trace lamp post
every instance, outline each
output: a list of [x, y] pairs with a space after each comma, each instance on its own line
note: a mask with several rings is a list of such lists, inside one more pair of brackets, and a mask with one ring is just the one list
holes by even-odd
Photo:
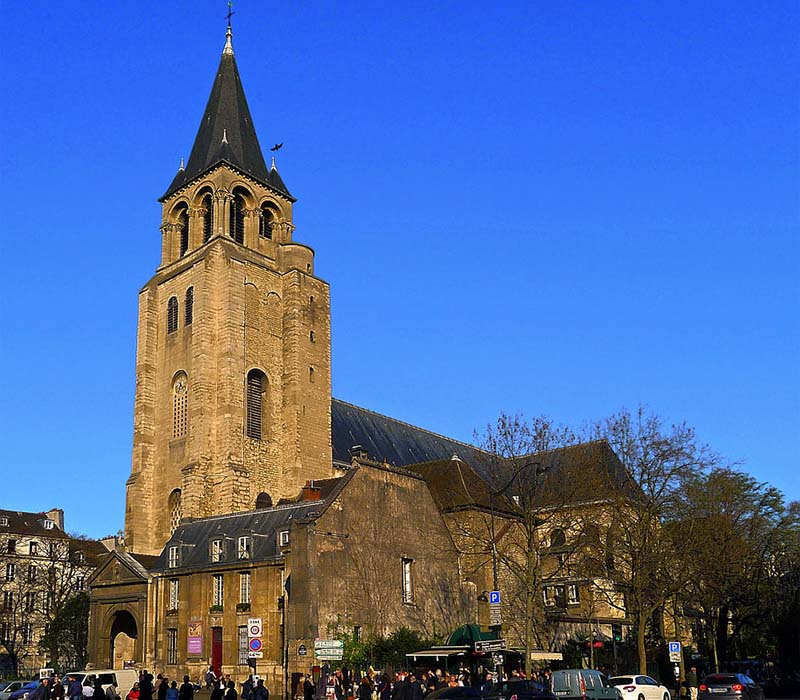
[[[500, 489], [490, 490], [490, 531], [492, 550], [493, 590], [498, 591], [499, 587], [497, 563], [497, 548], [495, 526], [495, 517], [494, 498], [505, 493], [512, 485], [523, 471], [531, 467], [535, 467], [535, 471], [533, 476], [532, 493], [535, 491], [536, 479], [547, 471], [549, 467], [546, 466], [537, 461], [530, 461], [524, 463], [514, 471], [509, 479]], [[499, 625], [490, 625], [490, 629], [494, 630], [496, 639], [502, 639], [502, 617]], [[527, 668], [530, 659], [525, 659], [525, 668]], [[529, 507], [533, 504], [529, 502], [525, 506]], [[526, 620], [526, 626], [530, 623]]]

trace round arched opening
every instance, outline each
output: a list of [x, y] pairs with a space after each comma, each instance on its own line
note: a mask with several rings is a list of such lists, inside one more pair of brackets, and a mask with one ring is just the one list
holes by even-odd
[[125, 610], [116, 612], [112, 620], [110, 635], [110, 659], [112, 663], [112, 668], [124, 668], [126, 662], [137, 661], [135, 654], [135, 641], [138, 636], [138, 627], [135, 619], [131, 613]]
[[255, 503], [255, 509], [257, 510], [270, 508], [274, 505], [271, 497], [267, 492], [262, 492], [258, 494]]

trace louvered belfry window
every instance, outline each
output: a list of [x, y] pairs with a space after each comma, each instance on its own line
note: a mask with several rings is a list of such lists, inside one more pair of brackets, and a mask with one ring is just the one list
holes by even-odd
[[272, 239], [272, 227], [274, 216], [272, 209], [266, 205], [261, 207], [259, 223], [259, 236], [268, 239]]
[[213, 200], [211, 195], [208, 194], [203, 197], [202, 205], [205, 210], [203, 217], [203, 241], [204, 243], [209, 241], [212, 235], [213, 229]]
[[173, 384], [173, 428], [172, 435], [173, 439], [185, 437], [188, 426], [188, 383], [186, 374], [180, 372], [175, 378]]
[[185, 255], [188, 250], [189, 244], [189, 222], [187, 209], [183, 208], [180, 214], [178, 222], [180, 230], [180, 254], [181, 256]]
[[185, 298], [185, 325], [190, 325], [193, 321], [193, 287], [189, 287], [186, 291]]
[[241, 196], [236, 194], [231, 201], [230, 210], [230, 235], [237, 243], [244, 244], [244, 202]]
[[167, 311], [167, 332], [170, 333], [177, 331], [178, 327], [178, 302], [177, 297], [169, 297]]
[[247, 376], [247, 384], [246, 431], [247, 437], [257, 440], [262, 440], [264, 433], [263, 417], [264, 407], [264, 398], [266, 386], [266, 376], [260, 370], [251, 370]]

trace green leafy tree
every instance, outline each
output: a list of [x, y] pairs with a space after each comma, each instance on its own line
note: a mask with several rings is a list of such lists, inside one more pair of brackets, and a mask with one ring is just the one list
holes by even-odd
[[63, 667], [84, 668], [88, 658], [88, 646], [89, 594], [82, 592], [66, 600], [53, 618], [40, 642], [40, 647], [47, 652], [51, 660]]

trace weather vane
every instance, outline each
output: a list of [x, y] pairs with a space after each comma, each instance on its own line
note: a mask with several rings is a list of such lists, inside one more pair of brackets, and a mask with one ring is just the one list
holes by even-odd
[[228, 0], [228, 12], [226, 16], [227, 20], [227, 24], [228, 28], [231, 28], [231, 16], [236, 13], [232, 11], [232, 0]]

